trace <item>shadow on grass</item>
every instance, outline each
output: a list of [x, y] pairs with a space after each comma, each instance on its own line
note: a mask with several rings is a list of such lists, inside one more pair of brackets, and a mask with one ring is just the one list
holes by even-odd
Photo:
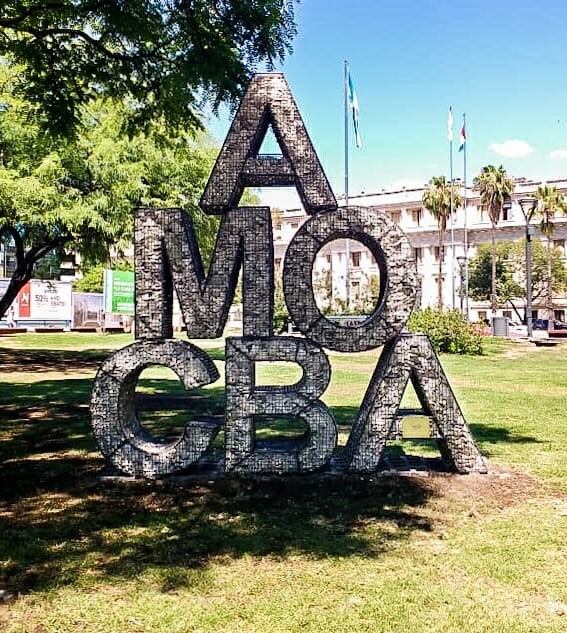
[[[108, 486], [97, 479], [104, 462], [98, 457], [90, 428], [88, 405], [92, 380], [80, 378], [0, 385], [0, 580], [17, 592], [40, 591], [54, 586], [86, 583], [85, 578], [112, 579], [133, 579], [146, 570], [158, 570], [164, 592], [181, 586], [207, 584], [208, 564], [217, 557], [265, 556], [282, 557], [298, 553], [314, 557], [376, 556], [408, 538], [412, 532], [433, 530], [423, 508], [435, 490], [419, 478], [364, 479], [353, 477], [324, 478], [315, 476], [277, 478], [267, 481], [223, 478], [212, 484], [192, 483], [177, 488], [173, 482], [134, 482], [125, 486]], [[169, 380], [141, 380], [142, 386], [151, 387], [155, 395], [139, 395], [140, 404], [148, 411], [176, 406], [180, 413], [164, 423], [173, 432], [187, 415], [222, 413], [224, 392], [221, 387], [195, 392], [186, 397], [181, 386]], [[474, 424], [472, 428], [481, 446], [495, 442], [536, 442], [534, 438], [515, 436], [503, 428]], [[339, 425], [347, 430], [357, 412], [356, 407], [332, 407]]]

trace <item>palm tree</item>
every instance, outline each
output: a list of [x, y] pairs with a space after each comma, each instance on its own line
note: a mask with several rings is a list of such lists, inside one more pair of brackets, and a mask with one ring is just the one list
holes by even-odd
[[481, 208], [486, 209], [488, 212], [492, 227], [491, 232], [491, 242], [492, 246], [491, 251], [492, 274], [491, 287], [491, 309], [494, 317], [497, 307], [496, 278], [496, 227], [502, 215], [503, 207], [505, 202], [510, 200], [514, 190], [514, 182], [508, 175], [503, 166], [496, 167], [492, 165], [488, 165], [483, 168], [478, 176], [474, 178], [474, 186], [479, 191]]
[[547, 239], [547, 291], [546, 304], [548, 315], [548, 319], [552, 320], [554, 316], [553, 305], [552, 255], [553, 249], [552, 238], [554, 230], [554, 224], [553, 220], [556, 213], [567, 213], [567, 204], [564, 197], [556, 187], [543, 184], [539, 186], [536, 192], [536, 198], [538, 202], [536, 212], [540, 218], [540, 229]]
[[453, 209], [457, 209], [461, 204], [461, 198], [457, 191], [455, 191], [451, 183], [447, 182], [444, 176], [432, 178], [422, 197], [422, 205], [427, 208], [436, 220], [438, 225], [439, 251], [439, 264], [437, 284], [438, 296], [438, 305], [441, 309], [443, 305], [443, 290], [442, 269], [444, 257], [444, 236], [451, 211], [451, 190], [453, 190]]

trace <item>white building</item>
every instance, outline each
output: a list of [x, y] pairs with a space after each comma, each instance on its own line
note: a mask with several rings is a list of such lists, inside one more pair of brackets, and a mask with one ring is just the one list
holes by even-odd
[[[353, 196], [349, 198], [349, 206], [363, 206], [386, 211], [407, 235], [413, 247], [422, 281], [422, 306], [437, 306], [437, 281], [439, 266], [439, 254], [437, 221], [421, 204], [424, 187]], [[460, 296], [461, 272], [458, 260], [465, 256], [464, 238], [465, 208], [458, 208], [453, 228], [454, 259], [451, 250], [451, 231], [449, 225], [445, 237], [445, 255], [442, 267], [443, 306], [460, 308]], [[346, 301], [347, 251], [345, 240], [338, 240], [323, 247], [317, 257], [314, 267], [314, 278], [325, 275], [332, 277], [332, 296], [334, 301]], [[501, 241], [523, 240], [525, 236], [525, 221], [518, 200], [535, 192], [541, 182], [517, 179], [511, 208], [505, 212], [496, 229], [496, 240]], [[491, 242], [491, 225], [487, 212], [480, 209], [478, 193], [467, 187], [466, 223], [468, 238], [468, 260], [475, 256], [478, 245]], [[368, 249], [358, 242], [349, 239], [349, 269], [351, 301], [355, 300], [372, 277], [379, 275], [378, 267]], [[287, 247], [298, 228], [308, 218], [302, 209], [289, 209], [282, 212], [274, 226], [275, 256], [276, 269], [281, 268]], [[567, 255], [567, 216], [555, 218], [554, 245], [559, 247], [565, 259]], [[487, 319], [491, 316], [489, 303], [471, 300], [469, 302], [469, 318], [474, 321]], [[564, 322], [567, 312], [567, 296], [554, 299], [555, 318]], [[534, 305], [534, 318], [547, 316], [542, 300]], [[546, 181], [567, 195], [567, 180]], [[533, 239], [544, 239], [534, 218], [532, 229]], [[498, 313], [514, 318], [512, 310], [504, 308]]]

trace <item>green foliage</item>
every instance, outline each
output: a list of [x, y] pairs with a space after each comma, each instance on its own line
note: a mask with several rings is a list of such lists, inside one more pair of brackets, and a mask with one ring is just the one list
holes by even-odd
[[0, 55], [9, 57], [22, 66], [17, 83], [18, 92], [37, 109], [49, 129], [68, 136], [81, 122], [81, 107], [98, 96], [125, 99], [135, 105], [134, 126], [164, 116], [169, 124], [198, 126], [199, 112], [205, 103], [211, 103], [215, 109], [223, 101], [232, 102], [241, 95], [253, 72], [259, 66], [270, 68], [285, 57], [295, 33], [294, 0], [228, 0], [213, 3], [208, 0], [164, 0], [157, 2], [141, 0], [64, 0], [49, 2], [43, 0], [13, 0], [0, 4]]
[[103, 287], [104, 271], [109, 268], [121, 271], [132, 271], [134, 268], [131, 262], [127, 260], [119, 260], [110, 264], [100, 263], [90, 266], [84, 270], [82, 278], [76, 280], [73, 284], [73, 289], [78, 292], [103, 293]]
[[554, 218], [556, 214], [563, 214], [567, 213], [567, 204], [563, 195], [555, 186], [541, 185], [536, 192], [537, 205], [536, 212], [540, 219], [540, 231], [550, 240], [554, 231]]
[[408, 328], [411, 332], [427, 334], [436, 352], [442, 352], [456, 354], [462, 354], [479, 355], [483, 353], [482, 338], [460, 312], [456, 310], [441, 310], [430, 308], [413, 311], [408, 324]]
[[[496, 244], [496, 291], [499, 303], [503, 304], [524, 299], [526, 286], [525, 265], [525, 240], [513, 242], [500, 242]], [[491, 290], [491, 272], [492, 250], [490, 245], [484, 244], [478, 247], [476, 256], [469, 263], [469, 286], [472, 297], [479, 300], [486, 300], [490, 298]], [[548, 250], [540, 240], [532, 240], [532, 296], [535, 301], [546, 291], [548, 278]], [[559, 294], [567, 289], [567, 269], [565, 265], [559, 248], [554, 248], [552, 252], [551, 263], [552, 285], [554, 291]]]
[[439, 177], [433, 177], [430, 182], [422, 197], [423, 206], [429, 210], [437, 222], [441, 232], [445, 231], [451, 210], [451, 188], [452, 192], [453, 209], [457, 209], [461, 204], [461, 197], [456, 187], [446, 180], [444, 176]]
[[481, 172], [474, 179], [474, 186], [479, 192], [480, 196], [481, 206], [488, 211], [489, 216], [493, 226], [497, 225], [500, 220], [504, 203], [510, 198], [514, 190], [514, 182], [508, 175], [505, 169], [502, 165], [496, 167], [493, 165], [489, 165], [482, 168]]
[[30, 278], [35, 263], [50, 252], [78, 251], [87, 263], [108, 260], [111, 248], [120, 255], [133, 239], [133, 209], [138, 206], [175, 206], [184, 208], [192, 217], [206, 262], [213, 248], [219, 219], [204, 214], [197, 205], [217, 152], [208, 136], [179, 129], [173, 135], [163, 121], [153, 122], [146, 131], [128, 136], [122, 131], [134, 112], [130, 106], [100, 99], [85, 114], [81, 135], [71, 140], [64, 140], [45, 133], [32, 105], [17, 96], [13, 87], [18, 68], [0, 64], [0, 100], [6, 107], [0, 119], [0, 146], [3, 152], [0, 167], [0, 232], [16, 246], [17, 269], [7, 295], [0, 303], [0, 313], [4, 308], [2, 301], [10, 303], [23, 282]]
[[290, 317], [287, 308], [284, 297], [282, 280], [281, 275], [276, 275], [275, 282], [274, 305], [274, 328], [276, 332], [283, 332]]

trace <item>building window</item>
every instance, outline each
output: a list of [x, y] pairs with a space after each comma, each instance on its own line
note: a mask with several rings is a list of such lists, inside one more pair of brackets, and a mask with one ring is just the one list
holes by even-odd
[[419, 227], [421, 225], [422, 215], [422, 210], [423, 209], [420, 208], [416, 209], [412, 209], [411, 213], [412, 215], [412, 220], [415, 225]]
[[331, 256], [330, 254], [326, 254], [325, 257], [326, 262], [330, 267], [331, 261]]
[[291, 222], [290, 224], [290, 228], [295, 230], [298, 229], [299, 224], [297, 223], [299, 222]]
[[554, 240], [553, 242], [553, 246], [557, 248], [560, 248], [563, 252], [565, 255], [565, 241], [564, 239], [560, 239], [558, 240]]
[[353, 267], [359, 267], [360, 265], [360, 259], [361, 253], [359, 252], [351, 252], [351, 263]]
[[478, 320], [483, 322], [485, 323], [488, 321], [487, 316], [487, 311], [478, 311]]
[[414, 249], [414, 253], [416, 261], [418, 265], [422, 263], [423, 257], [423, 250], [421, 247], [417, 247], [415, 248]]
[[443, 263], [445, 260], [445, 251], [444, 247], [441, 251], [440, 247], [433, 247], [433, 249], [434, 259], [436, 263], [439, 263], [440, 258], [440, 254], [441, 254], [441, 258]]
[[393, 222], [399, 224], [401, 220], [401, 211], [399, 210], [394, 210], [389, 212], [389, 214]]
[[503, 312], [503, 316], [509, 319], [512, 319], [512, 312], [509, 310], [504, 310]]
[[275, 261], [275, 267], [277, 271], [279, 271], [281, 267], [281, 260], [280, 258], [276, 258]]
[[555, 320], [562, 322], [565, 322], [565, 310], [561, 309], [559, 310], [554, 310], [554, 314]]

